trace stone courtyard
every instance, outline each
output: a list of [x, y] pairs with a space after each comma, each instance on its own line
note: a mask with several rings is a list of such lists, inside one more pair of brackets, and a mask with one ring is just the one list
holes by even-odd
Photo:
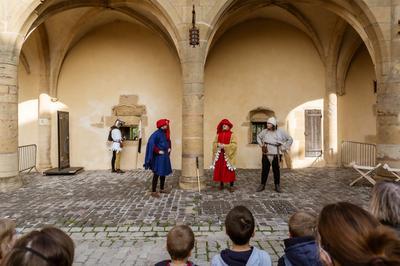
[[[177, 223], [191, 224], [196, 236], [196, 245], [191, 259], [199, 265], [208, 265], [212, 256], [228, 246], [229, 242], [223, 231], [224, 218], [229, 209], [236, 205], [244, 205], [250, 208], [256, 219], [258, 232], [251, 243], [269, 252], [275, 265], [283, 250], [283, 239], [287, 237], [287, 219], [296, 210], [306, 210], [316, 213], [326, 204], [338, 201], [349, 201], [364, 207], [368, 206], [371, 187], [363, 180], [353, 187], [348, 185], [358, 175], [350, 169], [336, 168], [309, 168], [296, 170], [282, 170], [282, 193], [273, 192], [273, 179], [270, 174], [266, 191], [255, 193], [259, 180], [260, 170], [238, 170], [237, 191], [230, 193], [226, 190], [220, 192], [210, 180], [206, 190], [199, 193], [177, 189], [179, 171], [174, 172], [174, 176], [166, 178], [170, 193], [164, 194], [159, 199], [151, 198], [148, 192], [151, 182], [151, 172], [141, 170], [129, 171], [122, 175], [111, 174], [107, 171], [86, 171], [74, 176], [42, 176], [36, 173], [23, 175], [24, 186], [16, 191], [0, 194], [0, 212], [2, 217], [9, 217], [16, 220], [20, 232], [24, 233], [47, 224], [55, 225], [69, 233], [76, 243], [76, 265], [150, 265], [169, 256], [165, 250], [165, 236], [170, 228]], [[207, 179], [211, 180], [210, 172]]]

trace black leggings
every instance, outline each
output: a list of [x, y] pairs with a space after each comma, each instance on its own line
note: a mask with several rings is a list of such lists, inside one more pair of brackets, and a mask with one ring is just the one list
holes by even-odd
[[152, 192], [156, 192], [157, 184], [158, 182], [158, 178], [160, 177], [160, 189], [163, 190], [164, 188], [165, 180], [165, 176], [159, 176], [158, 175], [154, 174], [152, 182]]
[[[264, 186], [267, 182], [267, 181], [271, 165], [270, 160], [269, 162], [268, 157], [267, 155], [263, 155], [262, 158], [262, 169], [261, 182]], [[277, 155], [273, 156], [272, 164], [272, 168], [274, 177], [274, 183], [275, 185], [279, 185], [280, 183], [280, 174], [279, 157], [280, 156]]]
[[114, 171], [115, 171], [115, 167], [116, 155], [116, 151], [113, 151], [112, 154], [111, 166], [113, 166], [110, 168]]

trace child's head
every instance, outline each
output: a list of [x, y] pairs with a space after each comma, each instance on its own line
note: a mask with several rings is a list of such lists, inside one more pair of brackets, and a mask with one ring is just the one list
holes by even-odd
[[253, 216], [249, 209], [243, 206], [237, 206], [230, 210], [230, 211], [226, 217], [225, 221], [226, 231], [227, 234], [234, 244], [239, 245], [244, 245], [249, 243], [250, 239], [254, 234], [255, 225], [255, 221]]
[[184, 260], [191, 256], [191, 252], [194, 247], [194, 243], [195, 239], [194, 234], [190, 227], [186, 225], [177, 225], [168, 232], [167, 239], [167, 250], [170, 255], [172, 260]]
[[292, 215], [289, 220], [289, 232], [291, 237], [315, 236], [316, 218], [316, 217], [309, 213], [301, 211], [299, 211]]
[[13, 248], [8, 255], [4, 263], [4, 266], [20, 265], [21, 266], [46, 266], [51, 265], [66, 266], [70, 266], [73, 264], [74, 254], [74, 244], [72, 239], [60, 229], [53, 227], [46, 227], [40, 230], [35, 230], [25, 235], [16, 242]]
[[14, 244], [14, 243], [16, 239], [16, 225], [14, 221], [10, 219], [0, 219], [0, 260], [2, 260]]

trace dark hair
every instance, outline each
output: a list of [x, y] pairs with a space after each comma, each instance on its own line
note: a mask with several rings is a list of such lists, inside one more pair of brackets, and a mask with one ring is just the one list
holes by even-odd
[[249, 209], [243, 206], [235, 206], [227, 215], [225, 220], [226, 232], [229, 237], [235, 244], [240, 245], [244, 245], [249, 243], [250, 239], [253, 235], [255, 226], [255, 221], [253, 216]]
[[70, 237], [60, 229], [53, 227], [46, 227], [40, 230], [36, 230], [29, 233], [18, 240], [6, 258], [4, 262], [3, 266], [12, 266], [16, 265], [21, 266], [71, 266], [74, 258], [74, 243]]
[[395, 231], [381, 225], [378, 220], [365, 210], [353, 204], [344, 202], [340, 202], [335, 204], [331, 204], [324, 207], [320, 214], [318, 224], [318, 231], [320, 235], [320, 240], [322, 248], [328, 252], [330, 256], [342, 266], [366, 266], [370, 265], [383, 266], [391, 266], [400, 265], [400, 240], [396, 235]]
[[313, 215], [307, 212], [299, 211], [294, 214], [290, 217], [288, 225], [289, 225], [289, 231], [292, 237], [294, 237], [315, 236], [316, 221], [316, 217]]
[[193, 231], [189, 226], [185, 225], [177, 225], [171, 229], [168, 233], [167, 238], [167, 250], [173, 260], [180, 260], [188, 258], [192, 249], [194, 248], [195, 237]]

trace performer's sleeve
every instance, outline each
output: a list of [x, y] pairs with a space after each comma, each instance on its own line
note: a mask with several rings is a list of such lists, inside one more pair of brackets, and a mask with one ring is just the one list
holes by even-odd
[[149, 139], [146, 148], [146, 152], [145, 156], [144, 167], [145, 169], [149, 169], [151, 164], [151, 162], [153, 159], [153, 153], [155, 144], [154, 135], [152, 135]]
[[261, 148], [263, 146], [263, 142], [262, 138], [263, 140], [264, 131], [264, 130], [260, 132], [257, 136], [257, 142]]
[[214, 138], [212, 151], [213, 153], [213, 157], [214, 157], [217, 151], [218, 140], [218, 136], [217, 134], [215, 138]]
[[155, 154], [159, 154], [160, 149], [159, 149], [157, 145], [154, 145], [153, 151]]
[[235, 134], [232, 134], [231, 137], [230, 143], [225, 145], [224, 149], [229, 159], [230, 163], [234, 165], [236, 160], [237, 142]]
[[280, 132], [284, 133], [281, 135], [283, 135], [284, 141], [282, 146], [284, 151], [290, 150], [291, 144], [292, 146], [293, 141], [292, 137], [284, 131], [283, 130]]

